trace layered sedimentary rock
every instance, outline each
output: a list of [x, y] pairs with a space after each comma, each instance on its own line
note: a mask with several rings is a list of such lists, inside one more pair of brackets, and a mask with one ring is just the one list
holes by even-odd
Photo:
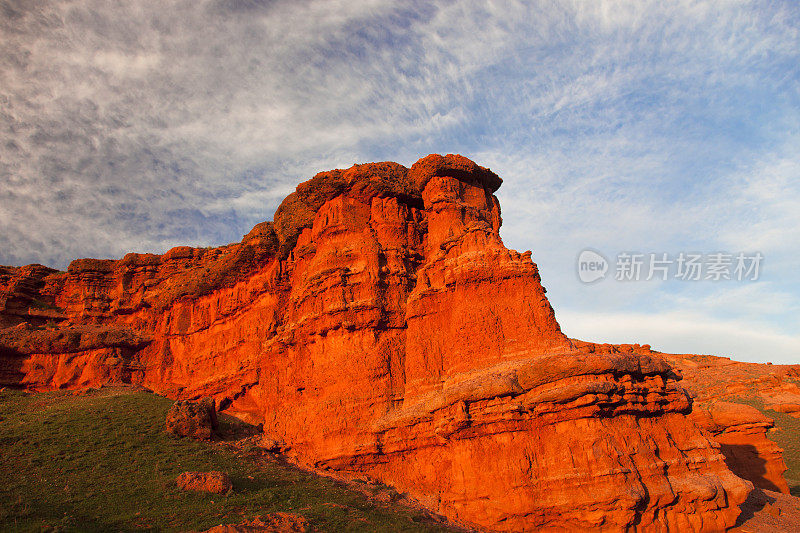
[[667, 361], [682, 378], [681, 385], [693, 399], [693, 407], [690, 417], [718, 444], [728, 466], [734, 473], [762, 489], [789, 494], [789, 488], [783, 473], [788, 469], [783, 459], [783, 451], [770, 437], [771, 431], [778, 430], [773, 420], [753, 407], [742, 402], [760, 397], [768, 408], [774, 409], [775, 405], [769, 402], [776, 397], [786, 399], [796, 385], [793, 381], [800, 373], [800, 366], [745, 363], [733, 361], [724, 357], [689, 354], [664, 354], [653, 351], [649, 345], [600, 345], [573, 339], [573, 343], [583, 350], [607, 353], [635, 353], [657, 355]]
[[561, 331], [530, 256], [506, 249], [499, 236], [500, 208], [494, 193], [502, 182], [494, 173], [460, 156], [430, 155], [408, 169], [395, 163], [375, 163], [321, 173], [299, 186], [279, 207], [272, 222], [260, 223], [241, 242], [215, 249], [176, 248], [163, 255], [131, 254], [118, 261], [78, 260], [63, 273], [36, 266], [2, 270], [0, 380], [30, 388], [81, 387], [115, 381], [138, 383], [179, 399], [212, 396], [223, 410], [257, 423], [298, 463], [347, 475], [372, 477], [393, 485], [453, 519], [499, 531], [594, 527], [611, 530], [719, 530], [733, 524], [752, 485], [729, 472], [717, 443], [689, 417], [692, 399], [677, 385], [678, 376], [662, 358], [643, 346], [622, 350], [571, 341]]

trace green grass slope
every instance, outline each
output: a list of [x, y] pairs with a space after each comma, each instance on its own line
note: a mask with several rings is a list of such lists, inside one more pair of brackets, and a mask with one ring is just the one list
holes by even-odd
[[[0, 531], [175, 531], [202, 530], [221, 523], [233, 523], [275, 511], [301, 513], [318, 531], [423, 532], [462, 531], [441, 524], [410, 507], [394, 504], [381, 504], [346, 485], [273, 461], [259, 460], [255, 451], [248, 454], [225, 446], [175, 438], [163, 432], [164, 422], [171, 400], [133, 389], [102, 389], [80, 397], [62, 392], [28, 394], [17, 391], [1, 391], [0, 399]], [[227, 495], [212, 495], [179, 491], [174, 482], [179, 473], [187, 471], [223, 470], [233, 479], [234, 491]]]

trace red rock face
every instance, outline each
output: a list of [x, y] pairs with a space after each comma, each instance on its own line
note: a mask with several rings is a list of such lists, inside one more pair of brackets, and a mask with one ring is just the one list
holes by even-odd
[[[131, 254], [119, 261], [79, 260], [66, 271], [4, 269], [6, 328], [0, 332], [0, 376], [5, 383], [37, 388], [77, 388], [105, 382], [134, 382], [179, 399], [212, 396], [220, 409], [257, 423], [298, 463], [354, 476], [371, 476], [410, 494], [451, 518], [497, 531], [556, 529], [720, 530], [733, 524], [752, 485], [731, 474], [716, 443], [690, 418], [691, 400], [676, 384], [677, 376], [663, 359], [644, 348], [616, 351], [571, 341], [561, 331], [530, 256], [506, 249], [499, 236], [500, 208], [494, 193], [502, 181], [493, 173], [463, 157], [430, 155], [408, 169], [394, 163], [378, 163], [321, 173], [298, 187], [278, 209], [273, 222], [260, 224], [239, 243], [215, 249], [175, 248], [162, 256]], [[26, 311], [34, 299], [44, 302], [53, 316], [39, 317]]]

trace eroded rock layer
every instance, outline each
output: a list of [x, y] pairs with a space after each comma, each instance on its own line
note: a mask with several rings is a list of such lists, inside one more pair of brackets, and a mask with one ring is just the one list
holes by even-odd
[[459, 155], [430, 155], [408, 169], [395, 163], [375, 163], [322, 173], [299, 186], [279, 207], [273, 221], [260, 224], [239, 243], [213, 249], [176, 248], [163, 255], [130, 254], [119, 260], [77, 260], [64, 273], [37, 266], [0, 269], [0, 381], [36, 389], [95, 386], [110, 382], [133, 382], [177, 398], [213, 397], [222, 409], [256, 423], [298, 463], [354, 476], [369, 476], [398, 487], [453, 519], [499, 531], [594, 528], [613, 530], [720, 530], [733, 524], [752, 485], [729, 472], [718, 445], [689, 417], [691, 402], [668, 363], [647, 349], [607, 350], [569, 340], [561, 331], [530, 256], [506, 249], [499, 236], [500, 208], [494, 193], [502, 182], [494, 173]]

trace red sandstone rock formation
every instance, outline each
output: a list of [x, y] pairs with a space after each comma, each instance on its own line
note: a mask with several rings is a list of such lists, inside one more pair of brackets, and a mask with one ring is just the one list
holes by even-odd
[[743, 398], [763, 401], [765, 408], [786, 412], [793, 416], [791, 405], [800, 403], [800, 394], [796, 382], [800, 376], [800, 365], [779, 365], [747, 363], [732, 361], [728, 358], [705, 355], [677, 354], [663, 354], [668, 362], [684, 376], [683, 385], [695, 400], [695, 418], [721, 445], [728, 464], [733, 471], [763, 489], [788, 493], [788, 487], [783, 475], [786, 469], [782, 456], [782, 451], [767, 435], [774, 425], [773, 420], [761, 414], [755, 409], [741, 403]]
[[742, 395], [759, 396], [767, 408], [790, 413], [792, 408], [780, 408], [781, 405], [800, 404], [800, 365], [781, 365], [748, 363], [733, 361], [728, 358], [708, 355], [682, 354], [662, 354], [665, 359], [675, 368], [681, 372], [684, 378], [683, 384], [698, 401], [705, 402], [718, 399], [729, 400]]
[[[694, 400], [691, 418], [719, 444], [727, 465], [736, 474], [765, 490], [789, 493], [789, 488], [782, 474], [787, 470], [783, 458], [783, 450], [767, 436], [774, 427], [774, 421], [750, 406], [741, 403], [740, 396], [761, 397], [768, 408], [776, 409], [778, 401], [798, 402], [800, 398], [792, 396], [798, 385], [790, 381], [800, 375], [800, 366], [744, 363], [721, 357], [687, 354], [660, 354], [683, 378], [682, 385]], [[597, 353], [644, 353], [655, 354], [648, 345], [602, 345], [572, 340], [582, 350]]]
[[131, 254], [119, 261], [77, 260], [63, 273], [36, 266], [2, 271], [4, 329], [0, 333], [0, 380], [36, 389], [85, 387], [112, 381], [133, 382], [177, 398], [214, 397], [221, 409], [264, 426], [266, 437], [282, 443], [288, 455], [300, 464], [388, 482], [452, 519], [498, 531], [554, 529], [720, 530], [733, 525], [752, 486], [731, 473], [711, 436], [688, 417], [692, 403], [669, 364], [645, 347], [617, 351], [571, 341], [561, 331], [530, 256], [506, 249], [499, 236], [500, 208], [494, 193], [502, 181], [492, 172], [462, 157], [430, 155], [408, 169], [394, 163], [375, 163], [321, 173], [299, 186], [279, 207], [272, 222], [258, 225], [239, 243], [213, 249], [176, 248], [163, 255]]

